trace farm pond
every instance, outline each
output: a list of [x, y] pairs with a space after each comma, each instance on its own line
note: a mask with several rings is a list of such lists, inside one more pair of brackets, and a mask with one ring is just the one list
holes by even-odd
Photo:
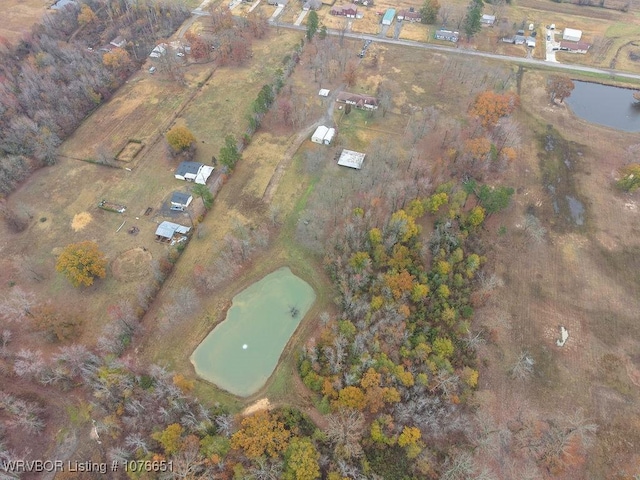
[[580, 81], [574, 81], [575, 88], [571, 94], [565, 101], [574, 113], [579, 117], [589, 122], [628, 132], [640, 132], [640, 106], [634, 105], [633, 90], [625, 88]]
[[235, 296], [224, 320], [213, 329], [192, 354], [191, 360], [196, 372], [200, 377], [237, 396], [245, 397], [257, 392], [264, 385], [275, 369], [285, 346], [316, 298], [313, 288], [303, 280], [292, 273], [288, 267], [283, 267], [267, 275]]

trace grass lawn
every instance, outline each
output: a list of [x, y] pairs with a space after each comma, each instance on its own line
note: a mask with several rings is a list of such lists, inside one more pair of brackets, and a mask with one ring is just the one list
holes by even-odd
[[48, 12], [47, 7], [54, 1], [36, 0], [5, 0], [2, 2], [3, 14], [3, 19], [0, 25], [0, 36], [12, 42], [19, 40], [22, 35], [30, 31], [32, 25], [40, 21], [43, 16]]

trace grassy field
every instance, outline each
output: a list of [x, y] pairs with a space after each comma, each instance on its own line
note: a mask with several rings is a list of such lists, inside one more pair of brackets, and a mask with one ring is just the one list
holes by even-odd
[[40, 20], [48, 10], [49, 5], [53, 3], [51, 0], [4, 0], [2, 4], [4, 14], [2, 22], [0, 24], [0, 37], [5, 38], [11, 42], [18, 40], [22, 35], [29, 32], [32, 26]]

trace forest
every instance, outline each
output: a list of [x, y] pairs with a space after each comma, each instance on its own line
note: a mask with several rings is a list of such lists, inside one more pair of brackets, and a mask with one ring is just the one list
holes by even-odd
[[[114, 0], [107, 2], [88, 1], [80, 5], [71, 4], [60, 11], [47, 16], [14, 46], [8, 43], [0, 44], [0, 194], [7, 195], [36, 168], [56, 163], [56, 149], [65, 138], [72, 133], [87, 114], [109, 98], [146, 57], [158, 40], [169, 36], [189, 15], [188, 10], [175, 2], [159, 1], [136, 4], [122, 0]], [[119, 34], [132, 42], [133, 58], [124, 48], [105, 53], [99, 51], [99, 47], [106, 45]]]

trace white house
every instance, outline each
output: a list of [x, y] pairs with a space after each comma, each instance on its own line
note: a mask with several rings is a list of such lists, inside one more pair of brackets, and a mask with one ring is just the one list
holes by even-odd
[[193, 199], [192, 195], [182, 192], [173, 192], [172, 196], [170, 201], [172, 210], [183, 210], [190, 205]]
[[358, 169], [358, 170], [362, 168], [362, 165], [365, 158], [365, 154], [358, 152], [345, 149], [342, 152], [338, 161], [338, 165], [345, 166], [351, 168]]
[[483, 14], [481, 18], [481, 25], [484, 26], [492, 26], [494, 25], [496, 21], [496, 17], [493, 15]]
[[322, 126], [318, 126], [311, 138], [312, 142], [320, 144], [323, 144], [325, 136], [326, 136], [329, 129], [330, 128], [320, 125]]
[[569, 28], [565, 28], [563, 32], [563, 37], [562, 39], [567, 41], [578, 42], [581, 40], [582, 32], [583, 31]]
[[187, 161], [180, 164], [174, 173], [175, 178], [204, 185], [214, 169], [214, 167], [201, 164], [197, 162]]

